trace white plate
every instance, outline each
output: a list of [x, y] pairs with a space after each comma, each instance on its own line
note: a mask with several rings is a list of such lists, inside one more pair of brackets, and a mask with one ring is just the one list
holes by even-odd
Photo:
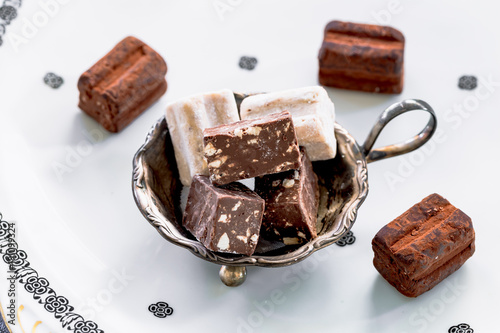
[[[215, 332], [337, 331], [360, 332], [446, 332], [454, 325], [466, 323], [477, 332], [486, 332], [495, 323], [500, 295], [496, 283], [500, 277], [496, 256], [499, 252], [497, 217], [499, 179], [495, 176], [499, 158], [495, 144], [499, 142], [500, 71], [498, 66], [500, 22], [487, 0], [470, 3], [451, 1], [409, 3], [405, 1], [363, 1], [350, 4], [343, 1], [242, 1], [226, 0], [179, 2], [136, 1], [45, 1], [23, 3], [16, 18], [7, 26], [0, 52], [0, 210], [5, 221], [16, 223], [18, 248], [26, 251], [30, 267], [73, 306], [73, 325], [82, 319], [94, 321], [104, 332], [148, 331]], [[405, 89], [401, 96], [383, 96], [329, 89], [336, 106], [337, 120], [361, 143], [381, 111], [394, 102], [407, 98], [421, 98], [431, 104], [439, 116], [439, 129], [434, 139], [422, 149], [411, 154], [369, 165], [370, 191], [353, 229], [357, 242], [344, 248], [334, 245], [291, 267], [274, 269], [250, 268], [247, 280], [240, 288], [226, 288], [218, 279], [218, 267], [199, 259], [185, 250], [166, 242], [137, 211], [131, 191], [132, 159], [153, 123], [163, 114], [166, 103], [193, 93], [228, 88], [237, 91], [272, 91], [317, 84], [317, 57], [325, 24], [332, 19], [389, 24], [401, 30], [406, 36]], [[477, 236], [477, 252], [461, 269], [432, 290], [414, 300], [402, 296], [381, 278], [372, 265], [371, 239], [381, 227], [432, 192], [440, 193], [473, 218]], [[120, 134], [109, 134], [77, 108], [79, 75], [128, 34], [139, 37], [163, 55], [168, 65], [168, 93]], [[26, 289], [26, 283], [15, 283], [17, 315], [12, 332], [64, 332], [63, 323]], [[420, 130], [428, 119], [410, 114], [387, 128], [377, 144], [395, 143]], [[4, 312], [12, 297], [8, 296], [8, 265], [0, 261], [0, 299]], [[460, 90], [457, 85], [460, 76], [467, 74], [480, 78], [475, 91]], [[53, 89], [42, 83], [46, 72], [54, 72], [65, 79], [60, 89]], [[174, 313], [158, 319], [148, 308], [158, 302], [168, 303]], [[253, 56], [259, 60], [253, 72], [237, 67], [240, 56]]]

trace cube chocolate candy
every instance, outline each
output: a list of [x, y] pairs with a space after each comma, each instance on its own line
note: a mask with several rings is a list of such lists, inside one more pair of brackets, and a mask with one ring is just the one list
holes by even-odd
[[289, 112], [285, 111], [251, 120], [243, 120], [230, 124], [204, 129], [204, 153], [207, 160], [210, 179], [215, 185], [223, 185], [238, 180], [295, 169], [300, 166], [300, 154], [292, 118]]
[[281, 241], [288, 245], [304, 243], [317, 236], [316, 226], [319, 198], [319, 194], [318, 179], [313, 170], [312, 165], [304, 149], [301, 146], [301, 163], [300, 168], [276, 174], [255, 178], [255, 190], [265, 201], [266, 205], [261, 230], [261, 235], [264, 239]]
[[188, 230], [208, 249], [217, 252], [242, 254], [250, 256], [254, 252], [259, 239], [259, 235], [264, 209], [264, 200], [244, 185], [236, 182], [223, 187], [215, 187], [206, 176], [198, 175], [193, 177], [183, 218], [183, 225]]

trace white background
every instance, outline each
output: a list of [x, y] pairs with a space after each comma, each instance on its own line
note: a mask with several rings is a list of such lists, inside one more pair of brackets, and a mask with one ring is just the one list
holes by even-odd
[[[0, 211], [5, 219], [18, 225], [18, 245], [28, 253], [28, 261], [58, 294], [66, 296], [77, 312], [94, 321], [106, 332], [280, 332], [447, 332], [449, 327], [466, 321], [477, 332], [488, 332], [497, 321], [499, 307], [498, 233], [498, 175], [500, 131], [500, 47], [498, 6], [491, 1], [281, 1], [245, 0], [197, 1], [41, 1], [24, 1], [16, 19], [8, 27], [0, 53]], [[358, 22], [388, 24], [402, 31], [406, 38], [405, 85], [402, 95], [380, 95], [327, 89], [336, 107], [336, 120], [361, 143], [384, 108], [405, 98], [425, 99], [437, 111], [439, 134], [420, 151], [369, 165], [370, 192], [353, 227], [356, 244], [342, 248], [334, 245], [293, 266], [278, 269], [250, 268], [246, 284], [234, 289], [223, 286], [218, 277], [218, 268], [167, 242], [145, 220], [136, 207], [131, 191], [132, 159], [153, 123], [163, 114], [166, 104], [187, 95], [226, 88], [236, 91], [275, 91], [317, 84], [317, 55], [326, 23], [335, 19]], [[477, 236], [475, 255], [457, 272], [429, 292], [415, 299], [405, 298], [381, 278], [372, 265], [371, 239], [380, 228], [429, 194], [437, 192], [472, 218]], [[120, 134], [110, 134], [78, 109], [77, 81], [80, 75], [128, 34], [136, 36], [158, 51], [168, 63], [168, 93]], [[40, 320], [35, 332], [64, 332], [60, 324], [18, 284], [18, 303], [25, 306], [19, 317], [26, 332]], [[375, 146], [395, 143], [416, 134], [426, 123], [427, 115], [409, 114], [398, 118], [385, 129]], [[156, 318], [146, 309], [150, 304], [163, 300], [175, 309], [173, 315], [163, 319]], [[461, 90], [456, 86], [461, 75], [475, 75], [481, 81], [474, 91]], [[42, 82], [47, 71], [60, 74], [65, 82], [61, 88], [53, 90]], [[252, 72], [237, 67], [240, 56], [255, 56], [259, 62]], [[0, 302], [8, 302], [4, 286], [5, 280], [0, 274]], [[54, 166], [69, 163], [71, 172], [59, 174]], [[17, 324], [12, 331], [22, 332]], [[26, 27], [35, 23], [35, 30]]]

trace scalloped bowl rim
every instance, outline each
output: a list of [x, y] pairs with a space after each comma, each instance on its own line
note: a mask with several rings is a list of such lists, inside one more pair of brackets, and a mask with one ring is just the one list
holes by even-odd
[[222, 253], [217, 253], [207, 249], [197, 241], [184, 237], [168, 219], [159, 212], [152, 197], [147, 195], [146, 191], [148, 186], [144, 179], [143, 155], [159, 136], [162, 129], [162, 122], [166, 122], [164, 115], [151, 128], [144, 143], [135, 154], [133, 161], [133, 176], [132, 185], [135, 202], [143, 215], [157, 230], [167, 240], [179, 246], [186, 248], [195, 255], [207, 261], [222, 265], [235, 266], [255, 266], [276, 267], [285, 266], [299, 262], [318, 250], [337, 242], [350, 230], [355, 221], [358, 209], [365, 199], [368, 193], [367, 166], [366, 160], [354, 138], [339, 124], [335, 122], [335, 131], [337, 139], [341, 138], [346, 142], [352, 159], [356, 162], [354, 182], [358, 193], [357, 197], [353, 197], [344, 205], [342, 213], [338, 216], [342, 221], [336, 230], [319, 235], [307, 243], [288, 253], [274, 256], [259, 255], [245, 256], [226, 256]]

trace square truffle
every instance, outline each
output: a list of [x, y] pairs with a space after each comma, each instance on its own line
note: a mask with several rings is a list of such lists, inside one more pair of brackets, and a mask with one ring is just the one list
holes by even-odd
[[431, 289], [448, 276], [460, 268], [473, 254], [475, 250], [475, 234], [470, 217], [452, 205], [445, 199], [437, 194], [432, 194], [385, 226], [377, 233], [372, 242], [374, 254], [374, 266], [384, 278], [400, 292], [409, 297], [416, 297]]
[[196, 175], [192, 181], [183, 218], [183, 225], [188, 230], [208, 249], [217, 252], [241, 254], [249, 256], [253, 254], [259, 239], [259, 235], [264, 209], [264, 200], [244, 185], [236, 182], [223, 187], [215, 187], [206, 176]]
[[324, 38], [319, 54], [319, 81], [322, 85], [339, 88], [369, 92], [396, 94], [401, 93], [403, 88], [404, 66], [404, 50], [405, 40], [403, 34], [392, 27], [336, 21], [332, 21], [325, 27]]
[[162, 96], [168, 87], [165, 78], [167, 70], [167, 65], [161, 56], [146, 44], [134, 37], [127, 37], [116, 45], [112, 50], [88, 70], [82, 74], [78, 82], [78, 88], [80, 93], [79, 106], [82, 110], [97, 121], [107, 130], [111, 132], [119, 132]]

